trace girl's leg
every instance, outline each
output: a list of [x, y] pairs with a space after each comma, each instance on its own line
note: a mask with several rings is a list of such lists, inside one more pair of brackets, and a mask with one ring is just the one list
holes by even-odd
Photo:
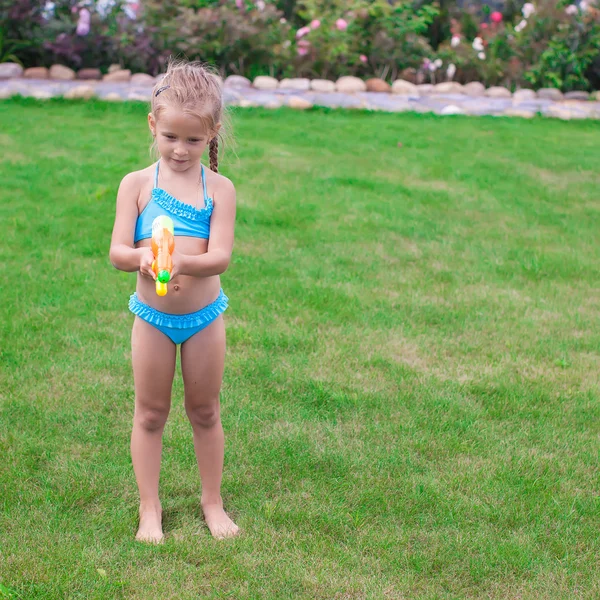
[[240, 531], [224, 511], [220, 491], [223, 468], [224, 448], [224, 437], [220, 417], [220, 408], [219, 397], [223, 374], [225, 353], [225, 331], [223, 317], [219, 316], [213, 323], [187, 340], [181, 347], [181, 363], [185, 392], [185, 408], [193, 430], [194, 445], [202, 484], [202, 493], [201, 504], [206, 522], [213, 536], [219, 538], [234, 536]]
[[158, 492], [163, 430], [169, 413], [176, 357], [176, 346], [169, 338], [148, 323], [136, 316], [132, 332], [132, 359], [135, 389], [135, 408], [131, 441], [132, 460], [140, 496], [140, 524], [136, 538], [142, 541], [159, 542], [163, 539], [162, 524], [162, 512]]

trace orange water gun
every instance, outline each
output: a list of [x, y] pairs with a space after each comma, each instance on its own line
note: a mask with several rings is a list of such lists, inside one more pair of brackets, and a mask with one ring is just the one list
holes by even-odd
[[152, 249], [154, 256], [154, 260], [152, 264], [152, 269], [156, 275], [156, 294], [164, 297], [167, 293], [167, 284], [170, 280], [173, 266], [172, 263], [172, 256], [174, 249], [174, 227], [173, 222], [168, 216], [159, 216], [154, 219], [152, 226]]

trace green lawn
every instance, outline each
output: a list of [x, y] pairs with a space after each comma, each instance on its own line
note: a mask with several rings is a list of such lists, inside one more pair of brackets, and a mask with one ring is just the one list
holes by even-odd
[[237, 110], [232, 114], [237, 142], [221, 165], [238, 189], [236, 243], [232, 265], [221, 279], [232, 304], [226, 314], [228, 353], [222, 398], [227, 444], [223, 494], [227, 507], [245, 533], [238, 540], [212, 541], [198, 514], [199, 481], [179, 378], [175, 382], [173, 408], [166, 431], [161, 485], [167, 541], [161, 547], [136, 544], [137, 492], [128, 450], [134, 398], [128, 343], [132, 318], [126, 307], [136, 277], [113, 270], [107, 259], [116, 189], [123, 174], [149, 164], [146, 105], [17, 100], [0, 102], [2, 259], [0, 427], [0, 598], [181, 600], [202, 598], [263, 599], [564, 599], [600, 597], [599, 359], [600, 355], [600, 123], [381, 114], [335, 111]]

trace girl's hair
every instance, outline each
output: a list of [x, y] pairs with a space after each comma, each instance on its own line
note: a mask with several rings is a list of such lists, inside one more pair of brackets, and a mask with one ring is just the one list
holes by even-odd
[[[216, 125], [224, 121], [224, 111], [221, 79], [206, 65], [200, 62], [190, 62], [179, 59], [171, 59], [168, 64], [167, 71], [164, 77], [156, 83], [152, 92], [151, 109], [155, 119], [158, 120], [161, 112], [168, 106], [173, 106], [181, 109], [184, 113], [195, 116], [201, 120], [207, 132], [213, 131]], [[218, 135], [211, 139], [209, 147], [210, 170], [218, 172], [219, 137], [223, 139], [221, 134], [222, 128]]]

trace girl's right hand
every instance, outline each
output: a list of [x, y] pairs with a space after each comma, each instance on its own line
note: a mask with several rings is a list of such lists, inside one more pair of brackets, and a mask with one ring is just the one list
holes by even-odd
[[152, 269], [152, 264], [154, 260], [154, 256], [151, 248], [143, 248], [143, 251], [141, 253], [139, 270], [142, 275], [148, 277], [152, 278], [154, 280], [156, 279], [156, 275]]

